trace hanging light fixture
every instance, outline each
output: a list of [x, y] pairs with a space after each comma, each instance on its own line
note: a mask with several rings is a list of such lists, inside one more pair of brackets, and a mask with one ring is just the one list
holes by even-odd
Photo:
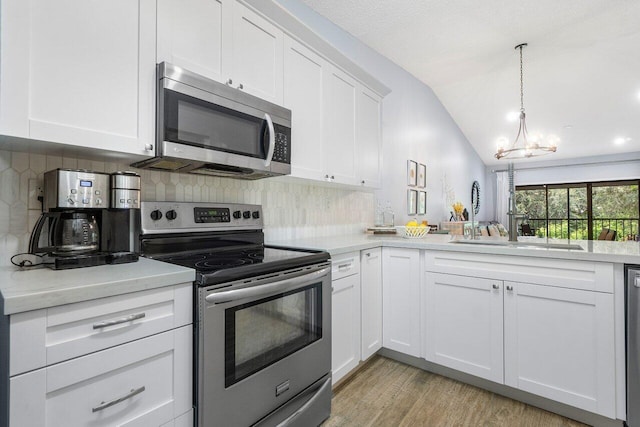
[[546, 145], [542, 145], [544, 139], [537, 135], [529, 136], [527, 130], [525, 119], [526, 117], [523, 100], [523, 60], [522, 49], [529, 44], [523, 43], [514, 47], [520, 50], [520, 96], [521, 106], [519, 116], [519, 127], [517, 135], [514, 141], [509, 147], [505, 147], [499, 141], [498, 150], [495, 156], [498, 159], [507, 157], [512, 158], [526, 158], [544, 155], [557, 151], [556, 143], [560, 140], [555, 136], [551, 135], [546, 138]]

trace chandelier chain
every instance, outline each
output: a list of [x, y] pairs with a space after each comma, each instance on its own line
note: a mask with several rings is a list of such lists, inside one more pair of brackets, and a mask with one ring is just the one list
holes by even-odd
[[521, 107], [521, 111], [524, 111], [523, 94], [524, 94], [523, 85], [523, 52], [522, 54], [523, 45], [521, 45], [519, 51], [520, 49], [520, 89]]

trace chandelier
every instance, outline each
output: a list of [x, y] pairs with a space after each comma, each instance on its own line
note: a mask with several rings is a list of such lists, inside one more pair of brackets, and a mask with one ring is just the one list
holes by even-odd
[[524, 96], [523, 83], [523, 60], [522, 49], [527, 46], [527, 43], [523, 43], [514, 47], [520, 50], [520, 96], [521, 106], [519, 116], [519, 128], [516, 138], [510, 146], [506, 147], [499, 143], [497, 152], [494, 156], [498, 159], [507, 157], [514, 158], [529, 158], [548, 154], [556, 151], [556, 145], [559, 139], [555, 136], [551, 135], [546, 138], [545, 145], [543, 145], [543, 137], [536, 135], [529, 136], [527, 130], [525, 119], [526, 117], [523, 100]]

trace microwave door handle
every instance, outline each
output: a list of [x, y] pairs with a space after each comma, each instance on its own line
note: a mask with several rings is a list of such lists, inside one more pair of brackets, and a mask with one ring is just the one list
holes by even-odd
[[264, 120], [267, 122], [269, 138], [269, 146], [267, 154], [265, 161], [265, 167], [269, 167], [274, 154], [275, 142], [275, 131], [274, 127], [273, 122], [269, 114], [265, 113]]

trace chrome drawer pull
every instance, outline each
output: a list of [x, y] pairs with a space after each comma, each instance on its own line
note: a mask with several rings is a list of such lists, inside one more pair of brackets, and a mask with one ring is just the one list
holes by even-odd
[[92, 408], [92, 412], [94, 413], [112, 406], [122, 402], [132, 397], [145, 391], [146, 387], [142, 386], [141, 388], [133, 389], [126, 395], [108, 402], [102, 402], [96, 407]]
[[93, 329], [100, 329], [111, 326], [124, 323], [130, 322], [139, 319], [143, 318], [147, 315], [143, 311], [143, 313], [132, 314], [132, 315], [119, 319], [97, 323], [93, 325]]
[[347, 270], [351, 268], [352, 264], [350, 263], [346, 264], [344, 264], [338, 265], [338, 270]]

